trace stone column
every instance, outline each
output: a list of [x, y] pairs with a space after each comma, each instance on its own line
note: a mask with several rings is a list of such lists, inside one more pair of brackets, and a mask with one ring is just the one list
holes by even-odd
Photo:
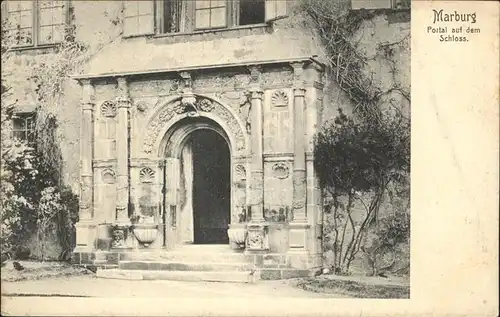
[[250, 202], [251, 218], [248, 224], [247, 251], [264, 251], [269, 249], [267, 229], [263, 215], [263, 199], [264, 195], [263, 162], [263, 108], [262, 104], [263, 100], [263, 92], [260, 88], [260, 69], [257, 67], [250, 67], [252, 81], [251, 86], [251, 160], [250, 183]]
[[251, 158], [251, 184], [250, 182], [251, 190], [251, 222], [264, 222], [263, 211], [263, 157], [262, 122], [263, 118], [262, 111], [262, 100], [263, 92], [257, 88], [251, 92], [251, 147], [252, 151]]
[[[128, 165], [129, 153], [129, 148], [128, 143], [129, 139], [128, 126], [128, 112], [131, 105], [126, 78], [120, 76], [117, 80], [118, 86], [118, 96], [116, 97], [117, 113], [116, 140], [116, 151], [117, 155], [116, 170], [116, 213], [115, 224], [113, 227], [113, 233], [112, 248], [127, 248], [128, 229], [130, 225], [130, 219], [128, 214], [129, 200], [129, 169]], [[129, 244], [133, 243], [129, 240]]]
[[304, 117], [305, 91], [303, 76], [303, 63], [291, 63], [294, 70], [294, 86], [293, 91], [294, 95], [293, 110], [294, 123], [293, 127], [294, 131], [294, 157], [293, 180], [293, 219], [290, 224], [290, 249], [305, 250], [307, 243], [307, 234], [308, 224], [306, 210], [306, 201], [307, 185], [306, 180], [305, 149]]
[[116, 210], [116, 222], [119, 224], [127, 224], [131, 222], [128, 215], [129, 193], [128, 152], [129, 152], [128, 143], [129, 138], [128, 131], [128, 113], [131, 103], [129, 96], [127, 81], [123, 76], [117, 79], [119, 94], [116, 99], [117, 105], [117, 116], [116, 139], [117, 167], [117, 187]]
[[79, 213], [79, 221], [76, 225], [76, 248], [75, 252], [79, 252], [83, 250], [87, 251], [93, 249], [95, 232], [94, 231], [95, 225], [93, 219], [93, 169], [92, 165], [93, 159], [93, 113], [95, 104], [94, 101], [94, 88], [90, 80], [83, 80], [81, 83], [83, 87], [81, 105], [82, 112], [80, 131], [80, 190]]

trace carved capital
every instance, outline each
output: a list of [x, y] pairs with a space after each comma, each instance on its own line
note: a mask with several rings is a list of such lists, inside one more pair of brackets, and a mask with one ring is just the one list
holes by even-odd
[[293, 88], [294, 96], [295, 97], [304, 97], [305, 95], [306, 90], [305, 88], [300, 86], [297, 86]]
[[93, 111], [95, 106], [95, 103], [91, 102], [82, 102], [81, 105], [83, 111]]
[[251, 99], [257, 99], [262, 100], [263, 96], [263, 91], [259, 89], [252, 89], [251, 92]]
[[115, 99], [117, 108], [130, 108], [132, 103], [130, 98], [126, 96], [120, 96]]
[[83, 80], [81, 81], [82, 89], [82, 99], [81, 101], [82, 105], [85, 104], [92, 103], [94, 102], [95, 94], [95, 89], [90, 80]]

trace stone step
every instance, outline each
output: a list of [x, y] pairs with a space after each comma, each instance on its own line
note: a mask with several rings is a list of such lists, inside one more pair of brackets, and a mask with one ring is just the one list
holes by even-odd
[[110, 269], [106, 270], [97, 270], [96, 277], [100, 278], [134, 280], [164, 280], [187, 281], [199, 281], [222, 282], [247, 283], [255, 283], [259, 278], [258, 274], [255, 274], [254, 271], [236, 272], [238, 271], [231, 272], [223, 271], [225, 272], [215, 271], [171, 271], [149, 270], [131, 270]]
[[142, 251], [125, 253], [122, 256], [121, 261], [167, 261], [186, 262], [227, 263], [251, 263], [254, 257], [240, 253], [229, 253], [209, 252], [205, 251], [201, 252], [183, 251], [173, 250], [175, 251], [146, 252]]
[[120, 261], [119, 268], [125, 270], [157, 270], [180, 271], [248, 271], [253, 268], [253, 264], [243, 262], [237, 263], [239, 262], [190, 262], [182, 261], [184, 262], [172, 261]]

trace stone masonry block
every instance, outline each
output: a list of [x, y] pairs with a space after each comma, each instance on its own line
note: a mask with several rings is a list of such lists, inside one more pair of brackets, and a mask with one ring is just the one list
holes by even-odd
[[281, 270], [266, 269], [262, 269], [260, 273], [260, 278], [263, 280], [276, 280], [281, 279]]
[[312, 275], [314, 273], [309, 270], [304, 270], [284, 269], [286, 270], [282, 270], [282, 279], [296, 278], [299, 277], [307, 277]]
[[71, 257], [71, 264], [80, 264], [80, 253], [78, 252], [74, 252]]

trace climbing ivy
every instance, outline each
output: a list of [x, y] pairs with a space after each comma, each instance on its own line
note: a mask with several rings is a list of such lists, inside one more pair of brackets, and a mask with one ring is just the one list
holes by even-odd
[[[312, 23], [325, 49], [328, 75], [348, 98], [352, 107], [352, 116], [339, 107], [338, 116], [325, 122], [315, 135], [315, 166], [323, 192], [326, 213], [324, 239], [325, 250], [333, 253], [332, 267], [335, 274], [349, 274], [351, 263], [362, 254], [368, 256], [372, 275], [382, 271], [378, 264], [387, 269], [394, 266], [394, 261], [387, 265], [380, 264], [386, 250], [393, 251], [397, 243], [406, 243], [409, 232], [409, 225], [394, 225], [401, 215], [409, 215], [409, 204], [400, 204], [382, 218], [379, 212], [386, 201], [387, 195], [391, 194], [390, 204], [394, 201], [409, 200], [409, 183], [410, 157], [410, 127], [409, 108], [411, 99], [409, 83], [402, 82], [398, 75], [405, 71], [396, 61], [398, 54], [409, 54], [409, 32], [396, 41], [377, 43], [375, 53], [370, 56], [363, 48], [363, 31], [375, 26], [373, 21], [388, 11], [378, 10], [350, 10], [350, 1], [316, 0], [303, 0], [302, 9]], [[376, 77], [382, 66], [387, 67], [389, 76], [382, 81]], [[367, 239], [370, 232], [375, 238]], [[400, 196], [393, 200], [393, 195]]]

